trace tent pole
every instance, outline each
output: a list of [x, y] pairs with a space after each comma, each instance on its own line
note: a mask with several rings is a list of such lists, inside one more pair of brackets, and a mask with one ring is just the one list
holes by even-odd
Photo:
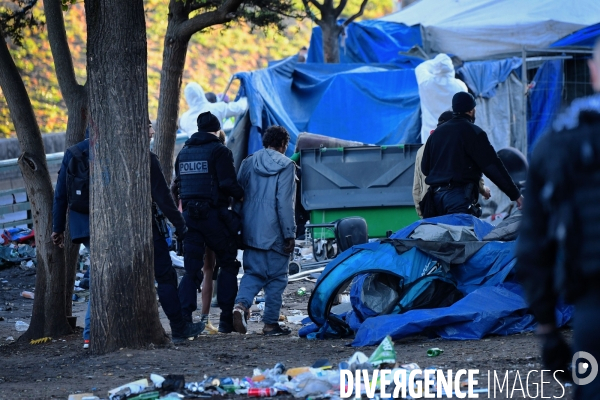
[[522, 48], [522, 66], [521, 79], [523, 87], [523, 105], [522, 110], [523, 116], [522, 121], [522, 131], [524, 134], [523, 152], [526, 156], [528, 153], [528, 147], [527, 116], [528, 94], [527, 64], [527, 52], [525, 48]]

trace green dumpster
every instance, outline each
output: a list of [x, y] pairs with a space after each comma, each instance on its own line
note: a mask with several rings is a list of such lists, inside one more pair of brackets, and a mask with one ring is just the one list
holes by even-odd
[[[329, 223], [344, 217], [355, 216], [363, 217], [367, 221], [369, 238], [385, 237], [388, 231], [396, 231], [418, 220], [412, 197], [412, 190], [414, 174], [414, 164], [417, 151], [421, 145], [397, 145], [393, 146], [366, 146], [329, 149], [301, 149], [302, 183], [301, 190], [303, 206], [310, 211], [310, 220], [312, 224]], [[328, 229], [314, 229], [313, 239], [333, 239], [333, 232]]]

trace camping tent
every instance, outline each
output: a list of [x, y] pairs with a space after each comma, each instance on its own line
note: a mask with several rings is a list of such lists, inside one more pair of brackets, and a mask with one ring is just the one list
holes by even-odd
[[410, 26], [420, 25], [422, 29], [423, 43], [426, 50], [441, 53], [454, 54], [465, 60], [478, 60], [495, 55], [520, 52], [524, 48], [545, 48], [564, 36], [600, 21], [600, 3], [596, 0], [582, 0], [566, 4], [562, 2], [542, 0], [456, 0], [452, 1], [420, 0], [407, 8], [379, 19], [383, 22], [394, 22]]

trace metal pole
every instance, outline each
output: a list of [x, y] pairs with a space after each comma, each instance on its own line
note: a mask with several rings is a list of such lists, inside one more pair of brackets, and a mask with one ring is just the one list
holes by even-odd
[[528, 143], [527, 120], [528, 91], [527, 66], [527, 52], [524, 47], [522, 50], [522, 56], [521, 79], [523, 86], [523, 104], [522, 111], [523, 115], [522, 130], [524, 138], [523, 147], [523, 152], [526, 157], [528, 150]]

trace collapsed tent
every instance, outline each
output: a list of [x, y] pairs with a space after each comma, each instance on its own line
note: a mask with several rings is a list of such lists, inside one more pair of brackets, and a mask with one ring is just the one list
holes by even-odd
[[414, 70], [389, 66], [350, 64], [301, 64], [291, 57], [271, 67], [256, 71], [239, 73], [234, 76], [242, 81], [239, 95], [248, 97], [249, 111], [246, 122], [240, 121], [232, 134], [230, 146], [235, 148], [237, 141], [246, 141], [247, 147], [235, 151], [246, 150], [248, 155], [262, 148], [261, 132], [271, 125], [281, 125], [287, 129], [291, 137], [288, 155], [292, 154], [299, 132], [309, 132], [352, 141], [382, 145], [416, 142], [420, 127], [418, 90]]
[[[495, 228], [473, 216], [456, 214], [419, 221], [397, 232], [390, 239], [353, 247], [328, 264], [316, 284], [308, 304], [309, 317], [316, 324], [302, 328], [300, 335], [305, 336], [318, 330], [338, 333], [355, 331], [354, 347], [378, 344], [387, 334], [396, 340], [416, 334], [434, 334], [447, 339], [478, 339], [490, 334], [507, 335], [532, 330], [536, 324], [528, 309], [520, 285], [513, 280], [515, 261], [514, 249], [515, 241], [500, 241], [513, 238], [518, 225], [516, 216]], [[430, 274], [434, 265], [437, 273], [448, 283], [453, 282], [464, 297], [453, 294], [452, 304], [445, 307], [428, 309], [414, 308], [404, 312], [401, 301], [394, 305], [396, 314], [385, 314], [392, 311], [388, 304], [362, 305], [353, 300], [353, 310], [340, 317], [329, 312], [334, 296], [353, 278], [375, 273], [386, 274], [397, 280], [399, 287], [407, 287]], [[557, 324], [562, 325], [569, 321], [573, 307], [562, 306], [557, 309]], [[387, 289], [379, 291], [382, 297], [388, 295], [395, 284], [384, 283]], [[364, 284], [366, 278], [354, 280], [353, 285]], [[439, 299], [441, 305], [447, 305], [444, 299]], [[356, 293], [357, 289], [353, 286], [350, 293]], [[431, 241], [421, 240], [422, 238], [435, 239]], [[398, 293], [406, 294], [401, 288]]]

